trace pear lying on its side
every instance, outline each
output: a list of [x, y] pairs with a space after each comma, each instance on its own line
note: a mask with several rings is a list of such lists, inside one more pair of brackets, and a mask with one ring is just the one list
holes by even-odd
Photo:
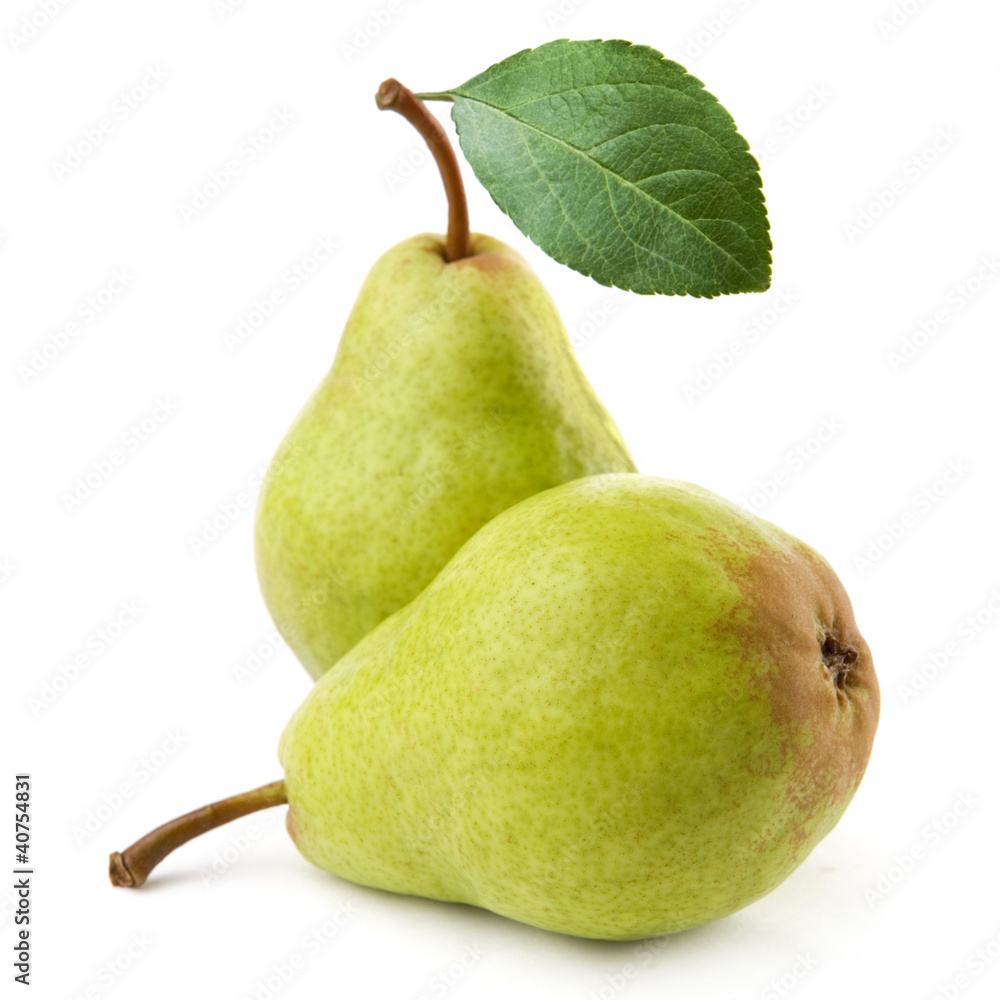
[[567, 481], [596, 473], [636, 471], [620, 434], [581, 371], [557, 309], [534, 273], [513, 249], [484, 235], [471, 236], [471, 256], [446, 263], [443, 238], [427, 234], [403, 241], [381, 257], [368, 274], [343, 333], [334, 364], [292, 425], [270, 468], [259, 499], [255, 532], [257, 568], [265, 601], [279, 629], [312, 676], [317, 678], [371, 629], [417, 596], [466, 540], [500, 512], [527, 497]]
[[813, 550], [772, 525], [696, 486], [642, 476], [602, 476], [560, 486], [519, 503], [479, 530], [417, 599], [376, 628], [320, 680], [290, 722], [280, 742], [291, 832], [305, 858], [350, 880], [398, 892], [474, 904], [542, 928], [593, 938], [636, 939], [689, 928], [730, 914], [775, 888], [834, 826], [859, 786], [878, 721], [879, 694], [869, 649], [856, 627], [847, 595], [830, 566]]

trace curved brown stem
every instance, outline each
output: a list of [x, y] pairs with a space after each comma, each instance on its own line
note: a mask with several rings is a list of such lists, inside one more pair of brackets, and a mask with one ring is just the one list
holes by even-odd
[[380, 109], [396, 111], [414, 126], [427, 143], [434, 157], [440, 172], [449, 204], [449, 219], [446, 240], [446, 257], [449, 262], [471, 256], [468, 210], [464, 188], [457, 157], [445, 131], [423, 102], [393, 77], [381, 83], [376, 95], [376, 103]]
[[162, 825], [137, 841], [121, 853], [117, 852], [110, 855], [109, 874], [112, 885], [122, 887], [138, 887], [144, 884], [151, 871], [170, 853], [188, 841], [212, 829], [259, 810], [287, 803], [284, 782], [280, 780], [248, 792], [236, 795], [193, 811]]

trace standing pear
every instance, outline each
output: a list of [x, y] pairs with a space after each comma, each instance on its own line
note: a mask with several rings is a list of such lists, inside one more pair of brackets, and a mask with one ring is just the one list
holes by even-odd
[[469, 233], [464, 192], [455, 154], [439, 124], [409, 90], [388, 80], [377, 94], [378, 106], [399, 111], [423, 134], [437, 160], [449, 199], [449, 229], [445, 237], [422, 233], [387, 250], [368, 274], [344, 329], [334, 363], [290, 428], [270, 467], [259, 498], [255, 529], [256, 562], [263, 596], [276, 625], [311, 675], [317, 679], [377, 624], [418, 596], [465, 541], [495, 516], [525, 498], [562, 483], [593, 474], [637, 471], [620, 434], [581, 370], [556, 307], [533, 271], [516, 251], [489, 236]]

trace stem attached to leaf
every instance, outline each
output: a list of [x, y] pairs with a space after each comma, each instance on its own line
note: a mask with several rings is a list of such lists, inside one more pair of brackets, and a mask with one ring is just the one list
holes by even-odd
[[279, 780], [251, 791], [205, 806], [162, 825], [136, 842], [121, 853], [117, 852], [110, 855], [109, 875], [113, 886], [136, 888], [144, 884], [151, 871], [170, 853], [188, 841], [208, 831], [259, 810], [288, 803], [283, 781]]
[[456, 155], [443, 128], [423, 102], [397, 80], [390, 78], [381, 84], [375, 97], [379, 109], [396, 111], [414, 126], [427, 143], [435, 159], [442, 178], [449, 205], [449, 220], [445, 246], [447, 261], [452, 262], [471, 255], [468, 211], [464, 187]]

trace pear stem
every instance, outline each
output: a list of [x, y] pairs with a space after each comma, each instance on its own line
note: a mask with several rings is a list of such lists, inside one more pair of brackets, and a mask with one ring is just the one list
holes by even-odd
[[137, 888], [143, 885], [151, 872], [166, 856], [191, 839], [241, 817], [266, 808], [287, 803], [284, 781], [279, 780], [256, 789], [208, 805], [177, 818], [155, 829], [123, 851], [110, 854], [109, 874], [112, 886]]
[[383, 110], [392, 110], [402, 115], [420, 134], [427, 143], [434, 157], [441, 175], [449, 205], [449, 217], [445, 248], [447, 261], [451, 262], [471, 256], [468, 209], [463, 182], [456, 154], [442, 126], [423, 102], [397, 80], [391, 77], [381, 84], [376, 94], [376, 105]]

